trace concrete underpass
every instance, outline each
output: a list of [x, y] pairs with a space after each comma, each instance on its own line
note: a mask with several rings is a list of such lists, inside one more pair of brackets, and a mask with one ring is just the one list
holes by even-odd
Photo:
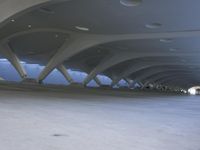
[[146, 0], [13, 0], [0, 0], [0, 150], [104, 150], [200, 150], [200, 66], [200, 0], [176, 0], [170, 1]]

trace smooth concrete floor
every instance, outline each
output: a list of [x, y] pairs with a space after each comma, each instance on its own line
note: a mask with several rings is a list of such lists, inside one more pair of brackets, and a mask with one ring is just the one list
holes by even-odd
[[134, 93], [131, 95], [110, 94], [105, 91], [98, 94], [83, 93], [78, 91], [70, 92], [52, 92], [10, 91], [0, 90], [0, 150], [200, 150], [200, 97], [196, 96], [186, 96], [166, 95], [149, 93], [145, 96], [142, 92]]

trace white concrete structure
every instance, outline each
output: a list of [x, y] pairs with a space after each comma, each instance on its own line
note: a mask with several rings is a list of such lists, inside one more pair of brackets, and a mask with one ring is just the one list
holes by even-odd
[[0, 0], [0, 137], [0, 150], [107, 150], [200, 150], [200, 104], [199, 97], [195, 96], [200, 90], [190, 91], [189, 88], [200, 85], [200, 16], [200, 0], [175, 0], [171, 1], [151, 0]]
[[[84, 3], [80, 1], [66, 0], [16, 0], [14, 1], [8, 0], [0, 3], [0, 30], [1, 52], [2, 56], [8, 59], [18, 72], [22, 79], [27, 78], [27, 73], [20, 63], [19, 59], [30, 59], [35, 63], [45, 65], [44, 69], [36, 79], [40, 82], [46, 78], [55, 68], [58, 68], [68, 81], [71, 82], [69, 75], [63, 69], [63, 67], [70, 68], [70, 64], [74, 63], [75, 67], [79, 70], [81, 66], [86, 66], [80, 69], [86, 70], [89, 75], [82, 84], [86, 85], [94, 78], [98, 85], [102, 85], [96, 76], [99, 74], [105, 74], [111, 78], [115, 78], [113, 85], [117, 84], [122, 78], [131, 78], [131, 75], [140, 70], [144, 70], [143, 67], [151, 68], [156, 65], [167, 64], [177, 65], [177, 71], [181, 63], [181, 67], [196, 66], [198, 67], [199, 61], [199, 52], [197, 51], [200, 46], [197, 44], [200, 36], [198, 17], [198, 2], [194, 0], [190, 11], [182, 11], [187, 9], [188, 5], [186, 1], [184, 2], [177, 0], [173, 3], [169, 2], [159, 3], [154, 2], [150, 3], [146, 2], [125, 1], [110, 1], [110, 5], [103, 2], [96, 2], [88, 0]], [[28, 53], [32, 53], [36, 57], [28, 58], [24, 56]], [[156, 16], [154, 15], [158, 5], [161, 11]], [[198, 75], [193, 68], [191, 79]], [[176, 11], [180, 12], [181, 16], [185, 16], [185, 20], [181, 20]], [[119, 21], [118, 12], [123, 12], [120, 18], [124, 21]], [[170, 7], [174, 4], [182, 4], [178, 7], [174, 8]], [[84, 55], [84, 62], [77, 58]], [[140, 76], [132, 78], [140, 81]], [[75, 10], [80, 6], [84, 6], [78, 11]], [[141, 63], [142, 65], [135, 68], [134, 66]], [[147, 78], [146, 71], [142, 73]], [[189, 87], [186, 82], [184, 88]], [[107, 8], [112, 4], [112, 9]], [[118, 70], [124, 69], [119, 74]], [[99, 47], [103, 53], [99, 53]], [[99, 16], [92, 15], [88, 15], [93, 13]], [[42, 57], [41, 51], [45, 53]], [[84, 63], [89, 61], [90, 65]], [[63, 64], [62, 69], [58, 67]], [[90, 6], [95, 9], [90, 10]], [[143, 15], [134, 15], [143, 13]], [[92, 61], [90, 56], [94, 57]], [[54, 41], [51, 36], [55, 37]], [[124, 65], [128, 63], [129, 61], [129, 65]], [[105, 10], [103, 13], [101, 10]], [[149, 12], [146, 10], [152, 10]], [[151, 60], [145, 60], [151, 58]]]

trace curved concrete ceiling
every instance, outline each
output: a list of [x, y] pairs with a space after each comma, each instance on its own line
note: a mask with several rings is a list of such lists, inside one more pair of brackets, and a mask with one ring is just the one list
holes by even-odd
[[134, 81], [138, 81], [143, 83], [144, 81], [149, 80], [151, 81], [149, 82], [154, 82], [152, 81], [154, 77], [155, 80], [157, 78], [155, 77], [159, 74], [160, 74], [164, 72], [165, 73], [169, 71], [173, 71], [171, 72], [178, 71], [187, 71], [194, 72], [194, 70], [191, 70], [188, 66], [188, 68], [184, 66], [181, 66], [181, 64], [177, 70], [177, 66], [153, 66], [149, 68], [146, 68], [134, 73], [132, 76], [132, 79], [133, 77]]
[[[112, 85], [115, 85], [116, 84], [122, 79], [129, 76], [135, 72], [139, 71], [143, 69], [149, 68], [156, 65], [161, 67], [164, 67], [169, 68], [174, 65], [177, 66], [177, 65], [182, 66], [186, 66], [186, 64], [182, 62], [173, 61], [173, 59], [170, 59], [170, 61], [166, 60], [165, 61], [161, 60], [157, 61], [159, 60], [154, 60], [150, 62], [142, 62], [142, 61], [135, 64], [134, 64], [128, 68], [123, 72], [116, 77], [113, 81]], [[187, 65], [192, 66], [196, 66], [197, 62], [193, 62], [195, 63], [187, 63]]]
[[41, 4], [47, 2], [51, 1], [49, 0], [14, 0], [16, 1], [10, 0], [2, 0], [0, 3], [0, 24], [6, 23], [6, 19], [7, 20], [10, 18], [23, 13], [26, 9], [29, 10], [30, 10], [30, 8]]
[[[176, 80], [178, 79], [172, 79], [174, 78], [169, 79], [162, 83], [165, 84], [167, 86], [171, 86], [175, 87], [176, 86], [177, 87], [186, 89], [186, 90], [192, 87], [197, 84], [200, 84], [200, 83], [196, 81], [192, 81], [189, 77], [189, 79], [186, 77], [180, 77], [180, 79]], [[177, 82], [174, 82], [175, 81]]]
[[[187, 87], [188, 85], [188, 89], [191, 85], [192, 84], [199, 84], [200, 82], [198, 80], [191, 78], [190, 74], [186, 73], [182, 73], [182, 74], [175, 74], [169, 75], [159, 79], [159, 80], [156, 81], [156, 84], [166, 85], [170, 85], [168, 84], [175, 86], [183, 87]], [[180, 77], [178, 79], [176, 76], [177, 75]]]
[[165, 72], [163, 73], [165, 74], [161, 74], [161, 73], [155, 77], [157, 78], [153, 80], [155, 81], [152, 82], [156, 83], [162, 81], [161, 79], [165, 80], [166, 77], [172, 76], [177, 79], [181, 76], [176, 76], [178, 75], [179, 75], [179, 74], [184, 76], [185, 75], [186, 75], [191, 78], [191, 79], [196, 80], [198, 81], [198, 77], [193, 77], [191, 72], [190, 71], [186, 71], [182, 70], [183, 71], [179, 70], [181, 71], [177, 71], [169, 72], [171, 71]]
[[180, 75], [185, 75], [187, 74], [190, 78], [191, 79], [195, 79], [198, 83], [199, 81], [199, 77], [196, 75], [194, 74], [199, 74], [199, 71], [195, 71], [197, 72], [195, 73], [188, 69], [189, 70], [184, 69], [180, 70], [174, 70], [164, 71], [154, 74], [143, 80], [144, 85], [146, 85], [150, 83], [154, 83], [154, 84], [161, 80], [161, 79], [166, 80], [164, 79], [170, 76], [171, 76], [175, 79], [179, 79]]
[[[72, 82], [65, 69], [73, 67], [83, 70], [89, 74], [83, 83], [85, 85], [93, 79], [100, 84], [99, 80], [96, 76], [99, 74], [103, 74], [107, 75], [113, 79], [113, 84], [117, 84], [121, 79], [126, 77], [141, 81], [145, 80], [156, 73], [168, 71], [172, 65], [174, 71], [183, 69], [191, 71], [190, 78], [198, 76], [200, 49], [200, 26], [199, 15], [200, 11], [199, 6], [200, 2], [196, 0], [189, 1], [185, 0], [165, 1], [160, 1], [154, 0], [148, 1], [144, 1], [139, 5], [132, 7], [127, 7], [121, 4], [120, 1], [112, 0], [108, 1], [104, 0], [99, 1], [95, 0], [21, 0], [5, 0], [0, 2], [0, 53], [11, 62], [22, 78], [28, 77], [26, 71], [20, 63], [20, 60], [24, 60], [30, 63], [36, 63], [45, 65], [45, 67], [38, 77], [38, 81], [44, 80], [50, 73], [53, 69], [57, 68], [66, 78], [70, 82]], [[178, 79], [181, 74], [176, 74]], [[184, 84], [191, 85], [188, 82]]]

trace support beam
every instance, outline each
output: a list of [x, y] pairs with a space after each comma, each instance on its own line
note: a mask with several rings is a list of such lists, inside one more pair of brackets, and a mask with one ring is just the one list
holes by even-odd
[[[153, 58], [151, 61], [145, 62], [140, 61], [134, 64], [135, 65], [130, 65], [125, 71], [120, 74], [119, 75], [114, 81], [113, 79], [112, 86], [113, 86], [119, 82], [122, 78], [127, 77], [134, 73], [144, 69], [147, 69], [154, 66], [155, 67], [159, 67], [160, 65], [160, 67], [168, 69], [169, 67], [174, 66], [183, 66], [187, 64], [180, 62], [181, 63], [177, 63], [176, 59], [175, 61], [171, 60], [165, 61], [167, 60], [163, 61], [158, 60], [160, 61], [156, 60], [158, 59]], [[196, 61], [195, 63], [190, 63], [186, 65], [196, 65]], [[141, 80], [137, 80], [135, 81], [139, 81]]]
[[182, 87], [186, 88], [184, 87], [189, 87], [197, 83], [200, 83], [200, 81], [194, 80], [193, 79], [193, 78], [185, 76], [181, 76], [178, 78], [172, 76], [164, 79], [163, 78], [162, 84], [164, 84], [170, 86], [176, 85], [177, 86]]
[[[175, 85], [181, 87], [185, 86], [192, 82], [197, 83], [197, 82], [199, 83], [200, 81], [197, 77], [196, 79], [189, 73], [177, 73], [175, 74], [167, 75], [164, 77], [162, 77], [156, 81], [155, 82], [154, 84], [159, 84], [157, 85], [161, 84], [162, 85], [173, 86]], [[170, 83], [172, 80], [173, 82], [170, 85]]]
[[144, 39], [142, 40], [147, 39], [145, 40], [150, 39], [154, 39], [171, 38], [180, 38], [195, 37], [199, 37], [200, 35], [200, 30], [186, 30], [184, 31], [179, 31], [167, 32], [151, 33], [146, 33], [130, 34], [122, 34], [110, 35], [106, 35], [106, 37], [104, 37], [108, 40], [106, 41], [112, 42], [116, 41], [131, 40], [139, 40]]
[[[88, 73], [90, 72], [90, 69], [87, 67], [89, 66], [87, 66], [82, 63], [81, 65], [83, 69], [84, 67], [84, 71]], [[94, 80], [97, 84], [97, 85], [101, 86], [102, 85], [100, 79], [99, 81], [98, 77], [95, 77]]]
[[[39, 80], [43, 80], [56, 66], [60, 64], [67, 59], [88, 48], [90, 48], [97, 45], [117, 41], [126, 40], [147, 39], [171, 38], [180, 37], [187, 37], [200, 36], [200, 31], [195, 31], [197, 32], [191, 31], [185, 31], [181, 32], [182, 31], [178, 32], [158, 33], [154, 33], [134, 34], [114, 35], [81, 35], [80, 37], [72, 38], [68, 45], [64, 44], [62, 47], [54, 56], [49, 62], [40, 75], [38, 79]], [[85, 85], [95, 77], [98, 73], [103, 71], [108, 68], [121, 62], [131, 59], [130, 56], [130, 52], [126, 57], [119, 54], [118, 56], [114, 56], [114, 57], [110, 59], [115, 61], [113, 62], [110, 63], [114, 65], [109, 65], [110, 60], [108, 60], [108, 65], [107, 67], [107, 62], [102, 63], [93, 70], [90, 74], [85, 80], [84, 83]], [[139, 55], [142, 57], [145, 55], [149, 55], [152, 56], [152, 54], [141, 54], [137, 54], [136, 58]], [[174, 53], [173, 55], [168, 53], [168, 55], [174, 56]], [[119, 58], [119, 61], [116, 61], [117, 59], [114, 58]], [[161, 53], [157, 55], [161, 55], [164, 53]]]
[[[108, 57], [102, 60], [90, 73], [84, 81], [84, 84], [86, 84], [92, 80], [96, 75], [104, 71], [109, 68], [113, 67], [113, 66], [121, 63], [126, 61], [135, 59], [135, 62], [140, 61], [144, 58], [151, 58], [151, 57], [155, 59], [157, 56], [157, 58], [162, 57], [167, 57], [165, 56], [172, 57], [176, 57], [177, 55], [180, 56], [180, 55], [185, 56], [185, 54], [172, 54], [158, 53], [154, 54], [150, 53], [136, 53], [136, 54], [128, 52], [123, 52], [125, 53], [118, 53]], [[140, 63], [139, 65], [141, 65]]]
[[[176, 81], [176, 85], [177, 83], [180, 88], [184, 88], [186, 90], [191, 87], [193, 86], [197, 86], [195, 85], [200, 84], [200, 81], [195, 81], [195, 82], [187, 80], [187, 81], [184, 79], [176, 80], [178, 79], [170, 79], [166, 82], [168, 83], [164, 83], [169, 86], [173, 86], [174, 85], [174, 81]], [[185, 80], [184, 84], [183, 85], [183, 80]]]
[[19, 59], [15, 53], [11, 50], [10, 46], [6, 43], [1, 43], [0, 46], [0, 52], [13, 66], [19, 74], [22, 79], [26, 78], [27, 76], [27, 74], [25, 70], [21, 64]]
[[[167, 68], [162, 66], [156, 67], [154, 66], [150, 68], [143, 69], [141, 74], [136, 76], [133, 80], [137, 81], [141, 81], [142, 82], [149, 78], [149, 77], [154, 76], [155, 76], [160, 73], [170, 71], [174, 71], [185, 70], [187, 69], [182, 66], [177, 66], [175, 65], [173, 66], [167, 67]], [[178, 70], [177, 68], [178, 67]]]
[[73, 79], [72, 79], [64, 65], [60, 65], [56, 68], [62, 73], [60, 74], [64, 74], [63, 75], [70, 84], [74, 82]]
[[64, 61], [78, 53], [88, 48], [98, 44], [99, 42], [96, 38], [91, 35], [92, 36], [87, 36], [71, 37], [70, 40], [66, 40], [64, 43], [57, 52], [51, 59], [48, 63], [44, 69], [40, 74], [38, 78], [39, 82], [40, 81], [44, 80], [49, 73], [55, 68], [59, 65], [63, 63]]
[[[38, 80], [41, 81], [55, 68], [69, 58], [87, 49], [97, 45], [112, 42], [124, 40], [129, 40], [148, 39], [153, 39], [183, 37], [191, 37], [200, 36], [200, 30], [195, 30], [197, 31], [179, 31], [175, 32], [159, 33], [151, 33], [133, 34], [129, 34], [111, 35], [83, 34], [71, 33], [70, 39], [65, 42], [57, 52], [51, 59], [39, 76]], [[168, 55], [170, 55], [169, 52]], [[68, 31], [64, 32], [65, 33]], [[125, 58], [124, 61], [126, 60]]]
[[72, 34], [74, 33], [70, 31], [57, 28], [33, 28], [33, 29], [18, 31], [20, 32], [16, 32], [10, 35], [5, 36], [1, 37], [1, 42], [4, 43], [9, 42], [10, 39], [11, 41], [11, 39], [26, 35], [27, 35], [35, 33], [50, 33], [48, 32], [57, 33], [67, 34], [66, 35]]
[[[40, 32], [48, 32], [46, 33], [50, 32], [61, 33], [70, 35], [68, 34], [74, 34], [69, 41], [68, 40], [67, 38], [66, 41], [60, 49], [59, 51], [58, 49], [58, 54], [61, 50], [62, 52], [62, 47], [63, 49], [68, 46], [70, 47], [71, 42], [75, 40], [77, 37], [77, 46], [80, 43], [78, 39], [78, 38], [82, 39], [82, 38], [86, 40], [85, 44], [86, 43], [88, 42], [86, 41], [91, 41], [92, 44], [93, 39], [95, 39], [96, 35], [95, 37], [91, 36], [88, 36], [87, 34], [87, 38], [85, 37], [86, 35], [75, 34], [73, 32], [65, 30], [54, 28], [38, 28], [34, 29], [26, 30], [19, 32], [18, 32], [7, 37], [6, 37], [2, 40], [0, 41], [4, 42], [8, 42], [11, 39], [21, 36], [28, 34], [30, 34]], [[100, 80], [97, 78], [94, 79], [96, 83], [100, 86], [101, 84]], [[87, 73], [89, 73], [89, 72], [88, 68], [84, 66], [84, 69], [85, 67]], [[70, 53], [68, 53], [69, 57], [71, 56]], [[99, 36], [98, 38], [95, 40], [98, 40]], [[52, 59], [54, 58], [55, 60], [54, 56]], [[67, 54], [66, 57], [67, 59]], [[102, 37], [101, 39], [103, 39]], [[83, 42], [84, 44], [84, 41]]]
[[98, 77], [95, 77], [94, 80], [100, 87], [102, 85], [100, 79], [99, 81]]
[[191, 73], [195, 74], [193, 75], [198, 74], [196, 75], [197, 77], [199, 73], [198, 69], [197, 71], [193, 71], [189, 69], [176, 69], [178, 70], [165, 71], [158, 73], [148, 77], [149, 78], [144, 79], [147, 81], [144, 81], [145, 85], [150, 83], [154, 83], [155, 82], [160, 78], [174, 74], [179, 73], [190, 73], [193, 74]]
[[[131, 89], [133, 85], [133, 81], [127, 78], [124, 78], [124, 79], [128, 84]], [[112, 84], [111, 85], [112, 87]]]
[[[58, 52], [49, 62], [43, 71], [40, 75], [38, 80], [43, 80], [52, 70], [58, 66], [63, 63], [63, 61], [76, 54], [90, 47], [94, 46], [98, 44], [103, 44], [109, 42], [125, 40], [144, 39], [153, 39], [168, 38], [172, 38], [195, 37], [199, 37], [200, 35], [200, 30], [195, 30], [197, 31], [181, 31], [162, 33], [150, 33], [134, 34], [110, 35], [106, 35], [100, 36], [102, 37], [98, 39], [99, 36], [95, 35], [95, 38], [90, 41], [92, 43], [88, 43], [84, 41], [83, 43], [84, 43], [81, 48], [79, 46], [78, 48], [74, 45], [78, 44], [77, 45], [80, 43], [76, 42], [74, 43], [77, 43], [73, 45], [73, 42], [71, 43], [67, 46], [65, 45], [63, 49], [61, 48]], [[0, 22], [7, 19], [4, 18], [8, 18], [14, 14], [21, 12], [29, 8], [32, 8], [33, 6], [37, 6], [46, 2], [52, 1], [50, 0], [15, 0], [15, 3], [11, 0], [7, 0], [4, 2], [2, 2], [2, 17], [0, 18], [3, 18]], [[86, 79], [86, 82], [88, 82], [97, 75], [97, 72], [101, 72], [108, 68], [101, 68], [100, 66], [100, 70], [96, 69], [96, 74], [95, 72]], [[4, 9], [13, 8], [14, 5], [15, 7], [12, 11], [14, 12], [6, 11]], [[19, 2], [23, 3], [23, 5], [19, 5]], [[82, 39], [80, 37], [81, 41], [80, 42], [85, 39]], [[7, 6], [11, 6], [12, 7], [7, 7]], [[101, 38], [104, 37], [103, 39]], [[75, 49], [74, 51], [72, 50]]]
[[169, 79], [173, 78], [178, 80], [179, 79], [183, 77], [187, 77], [193, 80], [196, 80], [198, 78], [193, 77], [191, 73], [189, 72], [184, 72], [182, 73], [173, 73], [169, 75], [164, 76], [157, 79], [154, 83], [159, 84], [163, 84], [167, 82], [164, 82], [168, 79]]

